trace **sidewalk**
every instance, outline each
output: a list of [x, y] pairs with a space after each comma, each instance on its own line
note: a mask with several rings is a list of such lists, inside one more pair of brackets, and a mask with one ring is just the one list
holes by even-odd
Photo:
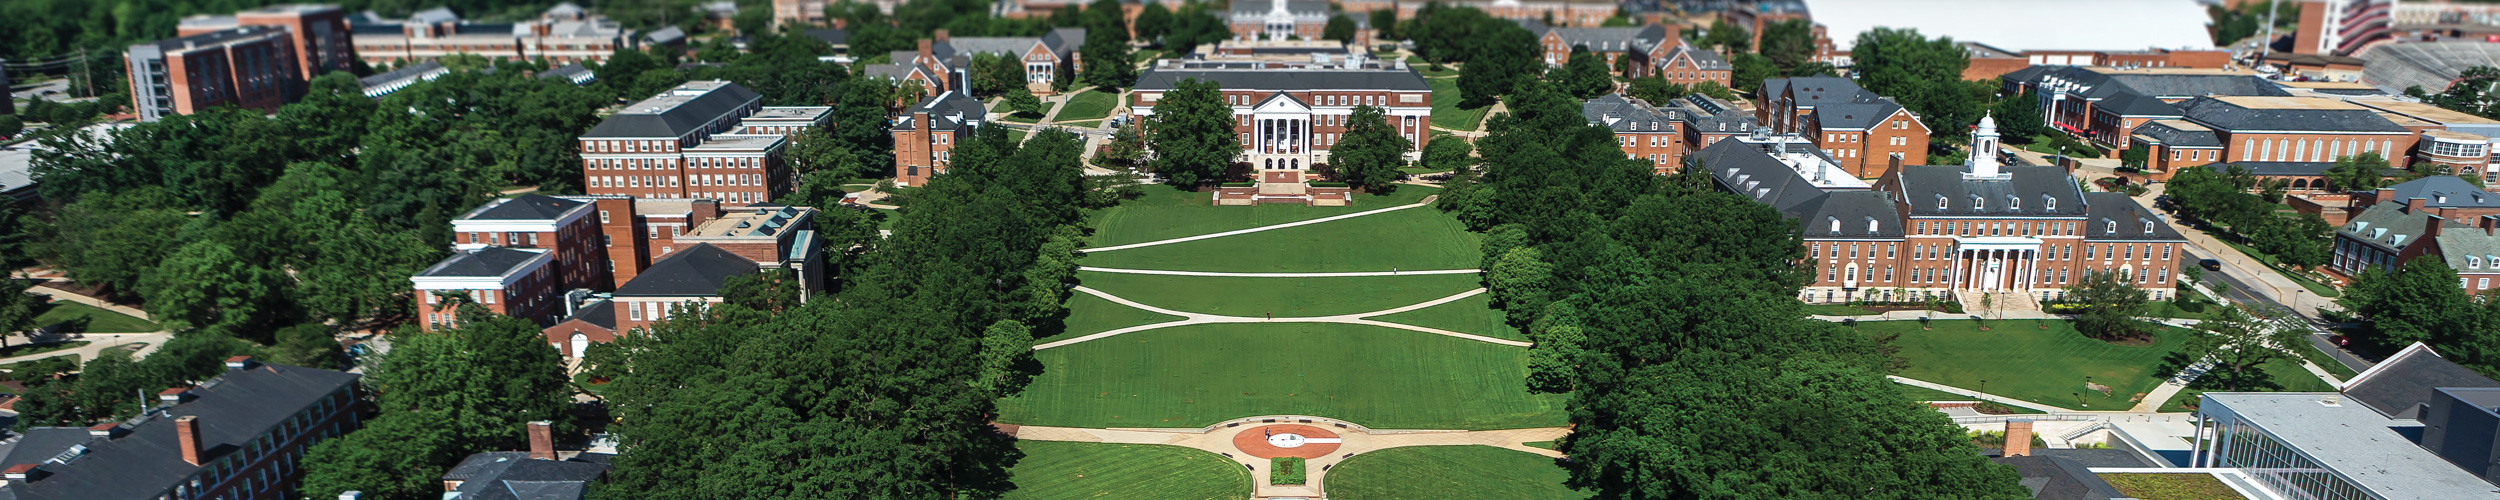
[[53, 299], [67, 301], [95, 307], [145, 320], [154, 321], [146, 312], [138, 309], [111, 303], [103, 300], [47, 286], [38, 285], [30, 288], [30, 292], [49, 295]]

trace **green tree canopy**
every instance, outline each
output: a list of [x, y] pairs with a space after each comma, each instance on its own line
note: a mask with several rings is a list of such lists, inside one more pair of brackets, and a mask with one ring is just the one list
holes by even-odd
[[1150, 117], [1149, 142], [1155, 154], [1149, 168], [1165, 177], [1173, 186], [1186, 187], [1217, 180], [1224, 174], [1241, 148], [1234, 133], [1232, 108], [1224, 103], [1220, 88], [1215, 82], [1186, 79], [1179, 83], [1158, 102], [1156, 113]]
[[1412, 143], [1396, 131], [1382, 108], [1371, 106], [1357, 106], [1347, 119], [1343, 136], [1331, 149], [1330, 161], [1337, 177], [1344, 181], [1375, 193], [1384, 193], [1394, 188], [1393, 182], [1400, 176], [1398, 169], [1405, 165], [1404, 154], [1412, 149]]

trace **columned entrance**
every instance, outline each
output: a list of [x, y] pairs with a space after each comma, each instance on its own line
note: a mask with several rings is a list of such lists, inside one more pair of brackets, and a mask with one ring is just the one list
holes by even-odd
[[2038, 264], [2040, 241], [2033, 238], [2011, 237], [1980, 237], [1976, 238], [1958, 238], [1952, 253], [1954, 257], [1949, 284], [1950, 289], [1957, 292], [1966, 290], [1979, 292], [2028, 291], [2037, 286]]

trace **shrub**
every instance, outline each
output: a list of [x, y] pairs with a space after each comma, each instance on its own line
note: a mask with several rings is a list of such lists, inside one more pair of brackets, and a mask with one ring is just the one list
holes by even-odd
[[1276, 457], [1271, 459], [1271, 477], [1270, 484], [1275, 485], [1298, 485], [1305, 484], [1306, 480], [1305, 459], [1298, 457]]
[[1348, 187], [1348, 183], [1342, 182], [1320, 181], [1318, 182], [1310, 182], [1308, 186], [1315, 187]]

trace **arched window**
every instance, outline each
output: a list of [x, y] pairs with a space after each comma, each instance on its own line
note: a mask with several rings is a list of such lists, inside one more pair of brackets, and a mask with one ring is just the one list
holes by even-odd
[[2044, 210], [2051, 211], [2056, 211], [2056, 199], [2052, 196], [2044, 194], [2043, 197], [2043, 202]]

